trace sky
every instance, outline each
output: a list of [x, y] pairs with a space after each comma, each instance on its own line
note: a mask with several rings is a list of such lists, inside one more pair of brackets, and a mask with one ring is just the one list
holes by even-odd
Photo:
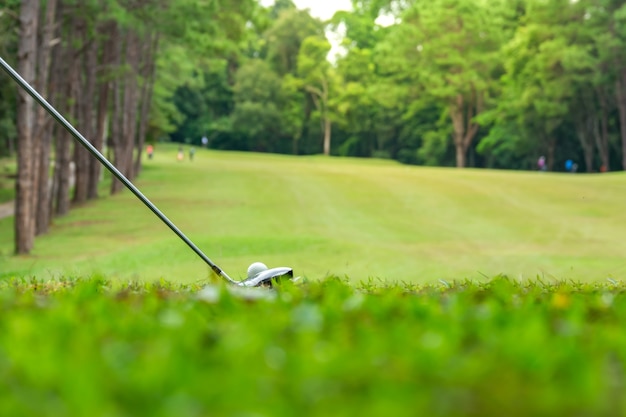
[[[294, 4], [300, 9], [304, 9], [306, 8], [310, 9], [312, 15], [321, 19], [326, 20], [332, 17], [335, 12], [339, 10], [351, 10], [351, 0], [293, 0]], [[274, 0], [261, 0], [261, 4], [268, 6], [274, 4]]]
[[341, 10], [351, 10], [351, 0], [294, 0], [294, 4], [300, 9], [304, 9], [306, 8], [310, 9], [312, 15], [321, 19], [326, 20], [332, 17], [335, 12]]
[[[309, 9], [312, 16], [325, 20], [330, 19], [336, 11], [343, 10], [351, 11], [352, 9], [351, 0], [292, 0], [298, 9]], [[333, 61], [335, 56], [344, 52], [342, 48], [339, 45], [342, 37], [341, 28], [340, 28], [338, 33], [327, 32], [326, 34], [328, 39], [331, 44], [331, 50], [328, 55], [329, 59]], [[274, 0], [260, 0], [260, 3], [264, 6], [268, 7], [274, 4]]]
[[[329, 20], [338, 10], [352, 10], [351, 0], [293, 0], [295, 5], [300, 9], [309, 9], [312, 16], [319, 18], [322, 20]], [[345, 52], [343, 50], [339, 45], [341, 41], [343, 28], [340, 28], [338, 33], [327, 32], [327, 37], [331, 45], [331, 49], [327, 58], [333, 62], [336, 56]]]
[[[352, 8], [351, 0], [292, 0], [298, 9], [309, 9], [312, 16], [325, 20], [330, 19], [336, 11], [343, 10], [350, 11]], [[329, 59], [333, 60], [336, 55], [345, 52], [339, 45], [343, 35], [343, 29], [340, 25], [338, 32], [334, 33], [328, 32], [326, 34], [331, 44], [332, 48], [329, 54]], [[379, 25], [386, 26], [392, 24], [394, 19], [389, 16], [380, 16], [376, 21]], [[260, 0], [261, 5], [268, 7], [274, 4], [274, 0]]]

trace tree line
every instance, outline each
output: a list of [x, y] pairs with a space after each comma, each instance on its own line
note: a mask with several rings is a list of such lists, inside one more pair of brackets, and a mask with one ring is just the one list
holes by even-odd
[[[11, 63], [99, 149], [105, 150], [118, 168], [131, 180], [140, 172], [143, 144], [163, 140], [200, 145], [205, 137], [211, 148], [286, 153], [391, 158], [408, 164], [536, 170], [538, 157], [544, 156], [549, 170], [565, 170], [565, 161], [574, 160], [583, 172], [601, 172], [626, 168], [626, 5], [616, 0], [354, 0], [352, 10], [338, 12], [328, 21], [321, 21], [288, 0], [278, 0], [266, 8], [254, 0], [8, 0], [0, 8], [0, 54]], [[99, 197], [101, 172], [99, 164], [10, 81], [0, 83], [0, 155], [17, 154], [16, 253], [29, 253], [36, 235], [46, 232], [54, 216], [65, 214], [74, 205]], [[332, 35], [341, 34], [340, 54], [330, 54]], [[122, 184], [113, 180], [109, 193], [119, 192]], [[69, 187], [72, 165], [75, 184]]]
[[[250, 0], [233, 0], [226, 3], [189, 0], [9, 0], [0, 11], [0, 54], [98, 149], [106, 152], [117, 168], [132, 181], [141, 170], [142, 150], [151, 130], [168, 129], [171, 93], [177, 84], [176, 77], [195, 64], [187, 55], [199, 54], [226, 55], [241, 34], [256, 3]], [[0, 85], [0, 125], [6, 128], [0, 133], [0, 149], [5, 155], [15, 152], [17, 159], [15, 214], [15, 253], [24, 254], [32, 250], [35, 236], [46, 233], [53, 218], [67, 213], [72, 207], [98, 197], [101, 188], [102, 166], [83, 147], [75, 143], [70, 134], [53, 120], [25, 91], [19, 90], [7, 77]], [[172, 64], [158, 61], [160, 56], [174, 56], [186, 63], [158, 71], [160, 65]], [[124, 188], [121, 182], [113, 179], [109, 192], [113, 194]]]
[[[352, 11], [338, 12], [330, 21], [322, 22], [295, 8], [289, 0], [278, 0], [248, 31], [248, 41], [242, 44], [237, 62], [218, 60], [194, 76], [196, 83], [180, 87], [173, 96], [181, 117], [168, 137], [176, 141], [197, 143], [206, 136], [214, 148], [303, 154], [320, 153], [349, 156], [392, 158], [410, 164], [515, 169], [536, 169], [538, 158], [543, 155], [550, 170], [565, 170], [567, 160], [575, 161], [582, 171], [595, 172], [624, 169], [626, 162], [626, 6], [617, 0], [354, 0]], [[326, 34], [342, 33], [340, 56], [325, 59], [331, 47]]]

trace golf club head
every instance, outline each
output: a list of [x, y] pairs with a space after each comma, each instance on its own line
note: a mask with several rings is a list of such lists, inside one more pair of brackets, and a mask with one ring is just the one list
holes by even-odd
[[260, 287], [260, 286], [273, 288], [274, 282], [280, 281], [283, 277], [287, 277], [289, 279], [293, 278], [293, 269], [288, 267], [278, 267], [264, 270], [251, 277], [239, 282], [239, 286], [250, 287]]

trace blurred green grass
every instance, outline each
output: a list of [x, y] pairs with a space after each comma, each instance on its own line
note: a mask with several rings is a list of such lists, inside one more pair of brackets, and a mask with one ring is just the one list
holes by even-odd
[[461, 281], [426, 286], [372, 282], [351, 286], [338, 279], [279, 287], [277, 291], [251, 289], [249, 293], [234, 292], [221, 285], [201, 287], [163, 282], [149, 284], [138, 282], [122, 284], [95, 277], [88, 280], [9, 280], [0, 285], [0, 416], [94, 416], [388, 416], [620, 416], [625, 410], [626, 333], [621, 330], [626, 319], [626, 299], [624, 282], [587, 284], [512, 280], [500, 277], [480, 282]]
[[[623, 220], [626, 196], [623, 172], [594, 175], [415, 167], [382, 160], [291, 156], [198, 150], [194, 161], [176, 162], [176, 146], [158, 145], [154, 160], [148, 161], [136, 185], [212, 260], [235, 278], [244, 277], [247, 265], [259, 260], [270, 266], [292, 266], [298, 274], [317, 280], [329, 275], [347, 276], [355, 282], [375, 278], [421, 282], [493, 276], [501, 273], [517, 278], [544, 277], [554, 279], [595, 280], [623, 277], [626, 271], [626, 224]], [[31, 256], [13, 257], [13, 219], [0, 220], [0, 277], [35, 276], [39, 278], [100, 273], [111, 279], [169, 280], [189, 283], [209, 277], [209, 268], [128, 191], [114, 197], [102, 198], [72, 211], [67, 217], [56, 219], [50, 233], [37, 239]]]

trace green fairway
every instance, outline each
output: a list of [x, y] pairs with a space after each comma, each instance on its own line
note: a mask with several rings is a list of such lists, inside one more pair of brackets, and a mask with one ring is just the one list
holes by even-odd
[[[176, 162], [175, 147], [158, 145], [153, 161], [147, 161], [136, 185], [211, 259], [235, 278], [242, 278], [249, 263], [260, 260], [270, 266], [292, 266], [296, 273], [315, 280], [329, 275], [346, 276], [354, 282], [375, 278], [397, 281], [424, 282], [469, 278], [480, 279], [502, 273], [514, 278], [546, 277], [551, 279], [604, 280], [608, 277], [623, 278], [626, 274], [626, 224], [623, 220], [626, 207], [625, 176], [621, 173], [594, 175], [414, 167], [381, 160], [304, 157], [198, 150], [193, 161]], [[40, 279], [102, 273], [108, 278], [153, 280], [161, 278], [179, 282], [195, 282], [209, 277], [209, 268], [181, 241], [127, 190], [120, 195], [107, 197], [73, 210], [67, 217], [56, 219], [49, 234], [38, 238], [31, 256], [13, 257], [13, 218], [0, 219], [0, 277], [36, 275]]]

